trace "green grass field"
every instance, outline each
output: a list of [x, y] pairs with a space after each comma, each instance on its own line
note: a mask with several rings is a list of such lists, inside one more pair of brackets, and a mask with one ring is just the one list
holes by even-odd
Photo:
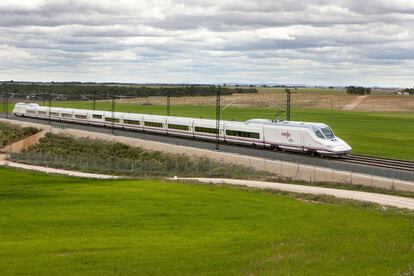
[[390, 275], [414, 270], [414, 216], [370, 207], [355, 207], [342, 203], [319, 204], [267, 192], [214, 186], [171, 183], [160, 181], [142, 181], [132, 180], [102, 181], [53, 176], [0, 168], [0, 274], [5, 275], [116, 275], [169, 274], [192, 275], [198, 274], [313, 275]]
[[[322, 122], [331, 126], [337, 135], [346, 141], [353, 147], [354, 153], [411, 160], [414, 160], [414, 113], [377, 113], [322, 110], [298, 109], [300, 110], [293, 110], [292, 116], [292, 120]], [[243, 108], [232, 107], [225, 109], [222, 113], [222, 119], [243, 121], [254, 118], [263, 118], [274, 119], [275, 110], [268, 108]], [[210, 106], [194, 106], [182, 105], [180, 106], [172, 106], [171, 114], [179, 116], [211, 118], [215, 118], [215, 108]], [[120, 112], [143, 113], [157, 114], [166, 115], [166, 106], [142, 105], [123, 104], [121, 103], [116, 105], [116, 110]], [[84, 102], [61, 102], [54, 104], [67, 107], [91, 109], [92, 104]], [[101, 102], [97, 104], [97, 109], [102, 110], [111, 110], [111, 103]]]

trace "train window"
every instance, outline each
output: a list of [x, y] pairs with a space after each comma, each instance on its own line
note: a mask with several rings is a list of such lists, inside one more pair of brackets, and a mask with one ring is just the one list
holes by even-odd
[[146, 122], [148, 121], [144, 122], [144, 125], [147, 126], [161, 128], [163, 127], [163, 124], [162, 123], [154, 122]]
[[47, 112], [45, 111], [37, 111], [37, 114], [42, 115], [47, 115]]
[[124, 123], [127, 124], [136, 125], [140, 125], [140, 121], [134, 120], [132, 120], [124, 119]]
[[26, 110], [27, 113], [34, 114], [36, 113], [35, 110]]
[[105, 120], [106, 121], [108, 122], [119, 123], [120, 121], [118, 118], [106, 117]]
[[87, 115], [85, 115], [75, 114], [75, 118], [80, 119], [87, 119]]
[[53, 116], [59, 116], [59, 113], [55, 112], [50, 112], [50, 115]]
[[321, 129], [323, 133], [327, 139], [331, 139], [335, 138], [335, 136], [333, 132], [330, 128], [323, 128]]
[[98, 114], [94, 114], [92, 115], [93, 119], [102, 119], [103, 116]]
[[187, 131], [189, 130], [189, 126], [183, 125], [172, 124], [168, 124], [168, 128], [171, 129], [183, 130]]
[[60, 116], [67, 118], [72, 118], [72, 114], [62, 113], [62, 115]]
[[217, 128], [211, 128], [199, 127], [195, 127], [195, 130], [196, 132], [209, 133], [217, 134], [218, 132]]
[[232, 130], [226, 130], [226, 135], [231, 136], [243, 137], [256, 139], [260, 139], [260, 135], [259, 133], [249, 132], [240, 131]]
[[319, 138], [324, 139], [325, 139], [325, 138], [320, 130], [316, 130], [315, 133]]

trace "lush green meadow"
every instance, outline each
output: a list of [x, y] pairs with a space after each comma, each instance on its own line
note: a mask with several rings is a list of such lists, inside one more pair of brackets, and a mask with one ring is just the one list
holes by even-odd
[[113, 181], [89, 180], [39, 174], [0, 168], [0, 274], [5, 275], [101, 275], [178, 274], [183, 275], [206, 274], [333, 275], [390, 275], [412, 271], [414, 267], [414, 215], [381, 210], [373, 207], [355, 207], [341, 203], [320, 204], [273, 193], [216, 186], [173, 183], [162, 181], [117, 180]]
[[[297, 109], [292, 112], [292, 120], [322, 122], [331, 126], [337, 135], [346, 141], [352, 146], [355, 153], [412, 160], [414, 160], [414, 117], [414, 113], [379, 113], [357, 112], [332, 110]], [[275, 115], [275, 110], [270, 108], [245, 108], [231, 107], [222, 111], [222, 119], [243, 121], [254, 118], [263, 118], [274, 119]], [[172, 106], [171, 110], [171, 114], [179, 116], [211, 118], [215, 118], [215, 107], [207, 106], [194, 106], [183, 105], [179, 106]], [[157, 114], [166, 115], [166, 106], [144, 105], [136, 105], [120, 103], [116, 105], [116, 111], [123, 112]], [[62, 102], [56, 104], [67, 107], [91, 109], [91, 103], [83, 102]], [[106, 102], [99, 102], [96, 109], [103, 110], [111, 110], [111, 104]]]

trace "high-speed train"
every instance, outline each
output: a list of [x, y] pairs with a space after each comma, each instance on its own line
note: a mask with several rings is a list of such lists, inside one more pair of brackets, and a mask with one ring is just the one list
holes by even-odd
[[330, 127], [324, 124], [320, 123], [285, 121], [275, 121], [264, 119], [253, 119], [245, 122], [229, 121], [220, 121], [219, 131], [216, 127], [216, 120], [170, 116], [165, 116], [129, 113], [62, 108], [40, 106], [34, 103], [17, 103], [13, 111], [16, 116], [21, 116], [53, 120], [58, 121], [92, 125], [158, 133], [177, 136], [211, 140], [216, 140], [218, 131], [220, 141], [226, 143], [241, 144], [290, 151], [305, 152], [313, 154], [335, 156], [344, 156], [351, 152], [351, 147], [343, 140], [335, 136]]

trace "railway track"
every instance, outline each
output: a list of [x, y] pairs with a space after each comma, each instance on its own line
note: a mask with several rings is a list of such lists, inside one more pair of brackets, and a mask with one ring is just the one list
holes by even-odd
[[351, 154], [346, 157], [343, 158], [342, 161], [350, 163], [359, 164], [363, 165], [379, 167], [407, 171], [414, 172], [414, 162], [410, 161], [400, 160], [395, 159], [383, 158], [368, 156], [352, 154]]
[[[244, 146], [231, 145], [222, 144], [221, 149], [226, 152], [248, 155], [256, 157], [261, 157], [270, 159], [318, 166], [343, 170], [351, 170], [355, 172], [366, 174], [372, 174], [377, 176], [386, 177], [393, 175], [399, 180], [414, 181], [414, 162], [392, 159], [381, 158], [351, 154], [349, 156], [341, 158], [323, 157], [314, 156], [312, 159], [310, 155], [301, 153], [289, 153], [275, 152], [274, 150], [266, 149], [252, 148]], [[206, 149], [211, 149], [214, 142], [180, 138], [176, 139], [170, 136], [118, 130], [120, 135], [123, 136], [151, 140], [179, 145], [196, 147]], [[69, 128], [76, 128], [90, 131], [106, 133], [108, 130], [101, 127], [86, 126], [64, 123]], [[36, 123], [45, 124], [48, 121], [37, 119], [32, 119], [16, 117], [12, 117], [11, 119]]]

